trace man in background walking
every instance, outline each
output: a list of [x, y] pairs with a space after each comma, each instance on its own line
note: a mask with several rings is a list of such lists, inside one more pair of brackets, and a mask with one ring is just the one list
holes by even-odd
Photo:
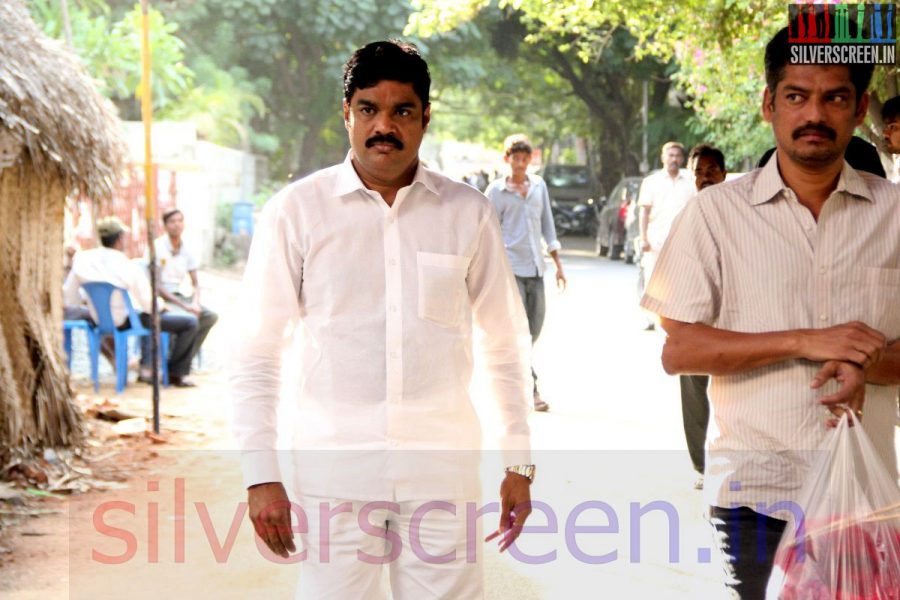
[[[536, 342], [541, 332], [546, 310], [544, 283], [544, 255], [541, 239], [547, 244], [547, 250], [556, 265], [556, 282], [561, 291], [565, 289], [566, 279], [559, 256], [560, 243], [557, 238], [550, 205], [549, 193], [545, 181], [540, 177], [526, 172], [531, 161], [533, 149], [526, 136], [518, 134], [507, 138], [504, 143], [505, 152], [504, 159], [510, 166], [510, 175], [495, 180], [485, 191], [496, 209], [500, 222], [504, 243], [526, 311], [532, 343]], [[548, 411], [549, 405], [541, 396], [538, 389], [536, 373], [532, 365], [534, 409], [538, 411]]]

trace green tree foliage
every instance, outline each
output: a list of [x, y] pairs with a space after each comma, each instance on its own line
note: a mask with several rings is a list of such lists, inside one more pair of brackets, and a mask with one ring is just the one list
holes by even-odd
[[[137, 4], [119, 20], [114, 19], [104, 2], [91, 1], [83, 3], [70, 3], [69, 10], [74, 50], [80, 56], [89, 72], [98, 80], [101, 92], [112, 100], [126, 119], [140, 119], [140, 109], [137, 98], [141, 77], [140, 30], [141, 10]], [[193, 73], [184, 64], [184, 44], [177, 36], [178, 24], [166, 21], [160, 11], [150, 10], [150, 37], [154, 59], [152, 75], [154, 109], [162, 111], [172, 106], [193, 84]], [[33, 18], [49, 36], [63, 39], [63, 25], [58, 0], [32, 0], [29, 7]]]
[[363, 43], [400, 35], [411, 11], [409, 3], [398, 0], [380, 2], [369, 0], [230, 0], [207, 1], [177, 0], [168, 4], [169, 15], [192, 35], [186, 39], [189, 54], [210, 56], [220, 67], [233, 64], [252, 76], [247, 79], [255, 93], [264, 99], [267, 111], [254, 115], [250, 125], [258, 131], [269, 132], [278, 138], [278, 150], [273, 154], [275, 172], [283, 176], [296, 176], [342, 159], [347, 146], [341, 115], [341, 66], [352, 52]]
[[[622, 175], [638, 173], [641, 156], [641, 114], [643, 81], [650, 82], [650, 115], [653, 125], [650, 129], [649, 167], [657, 167], [658, 148], [665, 140], [689, 137], [684, 124], [689, 114], [672, 93], [671, 76], [674, 67], [653, 57], [638, 57], [636, 38], [620, 27], [605, 27], [602, 35], [595, 31], [585, 38], [576, 32], [550, 29], [508, 3], [497, 5], [478, 3], [478, 10], [462, 13], [468, 20], [459, 25], [477, 25], [489, 38], [489, 49], [479, 49], [486, 64], [486, 78], [480, 85], [467, 88], [469, 103], [478, 101], [487, 108], [492, 120], [510, 116], [518, 123], [520, 114], [532, 116], [524, 129], [544, 140], [553, 140], [570, 133], [587, 137], [594, 172], [606, 190], [610, 189]], [[436, 22], [422, 22], [424, 12], [411, 16], [409, 30], [424, 36], [455, 29], [435, 26]], [[449, 10], [458, 10], [462, 4], [446, 4]]]
[[[761, 119], [760, 105], [764, 79], [763, 56], [765, 44], [775, 32], [787, 23], [787, 4], [781, 0], [681, 0], [677, 2], [657, 3], [644, 0], [561, 0], [550, 2], [539, 0], [499, 0], [500, 7], [512, 7], [521, 13], [531, 32], [526, 41], [535, 45], [544, 44], [554, 36], [567, 37], [572, 49], [585, 64], [597, 56], [594, 50], [614, 30], [625, 29], [636, 39], [635, 57], [653, 56], [663, 61], [673, 60], [678, 67], [672, 75], [694, 113], [690, 126], [696, 136], [718, 144], [734, 162], [743, 157], [754, 158], [774, 143], [769, 129]], [[455, 28], [491, 5], [491, 0], [414, 0], [418, 10], [410, 19], [410, 29], [425, 37]], [[883, 126], [879, 114], [884, 100], [898, 94], [898, 70], [894, 68], [877, 68], [867, 124], [862, 129], [870, 139], [881, 145], [879, 134]]]
[[[241, 68], [221, 69], [209, 56], [196, 56], [187, 64], [185, 45], [176, 22], [151, 8], [149, 15], [150, 40], [152, 51], [152, 80], [155, 118], [185, 120], [195, 124], [201, 137], [220, 144], [244, 149], [275, 150], [278, 141], [273, 137], [255, 133], [249, 124], [253, 116], [265, 114], [265, 104]], [[101, 92], [115, 103], [123, 119], [140, 120], [139, 92], [141, 73], [140, 39], [141, 13], [139, 5], [128, 2], [109, 3], [97, 0], [68, 3], [73, 49], [81, 58], [89, 72], [97, 79]], [[62, 39], [64, 30], [59, 0], [32, 0], [29, 6], [33, 17], [49, 36]]]

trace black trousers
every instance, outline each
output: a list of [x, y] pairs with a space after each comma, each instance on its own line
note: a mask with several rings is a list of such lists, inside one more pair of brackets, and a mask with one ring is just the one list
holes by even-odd
[[710, 376], [704, 375], [680, 375], [680, 382], [683, 422], [685, 436], [690, 457], [694, 468], [698, 473], [703, 474], [705, 467], [705, 444], [710, 414], [710, 406], [707, 391]]
[[727, 579], [726, 586], [741, 600], [765, 600], [766, 587], [773, 568], [775, 554], [787, 522], [754, 511], [746, 507], [741, 507], [730, 509], [713, 506], [710, 511], [711, 522], [717, 532], [717, 540], [724, 559]]
[[[201, 305], [201, 314], [197, 317], [198, 323], [198, 328], [191, 354], [191, 359], [193, 359], [199, 351], [207, 336], [211, 328], [216, 324], [218, 317], [216, 313]], [[190, 303], [192, 298], [179, 293], [175, 293], [176, 296], [189, 303]]]

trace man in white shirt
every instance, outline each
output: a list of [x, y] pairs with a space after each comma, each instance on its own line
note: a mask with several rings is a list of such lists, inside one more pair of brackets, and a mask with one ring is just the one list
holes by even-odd
[[[81, 285], [88, 282], [106, 282], [127, 290], [133, 307], [138, 312], [143, 325], [149, 328], [152, 295], [150, 283], [144, 270], [124, 253], [124, 234], [130, 230], [115, 216], [99, 219], [96, 226], [102, 247], [81, 251], [75, 254], [72, 266], [64, 284], [65, 318], [96, 320], [96, 313], [81, 290]], [[174, 338], [168, 361], [170, 383], [178, 388], [191, 385], [186, 377], [189, 372], [191, 355], [197, 332], [197, 319], [191, 315], [182, 315], [165, 312], [160, 315], [160, 326], [162, 331], [169, 332]], [[127, 312], [124, 301], [119, 294], [113, 294], [110, 300], [112, 318], [119, 327], [128, 327]], [[142, 353], [143, 368], [149, 369], [149, 342]]]
[[[644, 285], [650, 280], [659, 253], [667, 237], [673, 222], [686, 203], [695, 193], [693, 182], [689, 174], [681, 168], [685, 161], [685, 151], [683, 145], [677, 142], [669, 141], [662, 146], [660, 158], [664, 168], [645, 177], [641, 185], [638, 198], [639, 241], [642, 251], [641, 266]], [[651, 322], [647, 329], [652, 329], [656, 326]]]
[[[198, 270], [200, 265], [198, 260], [185, 244], [182, 237], [184, 229], [184, 215], [178, 208], [172, 208], [165, 211], [162, 216], [163, 223], [166, 233], [155, 240], [155, 251], [158, 267], [159, 293], [165, 301], [171, 312], [182, 312], [195, 316], [198, 321], [198, 330], [191, 356], [191, 359], [198, 353], [210, 330], [219, 318], [217, 314], [201, 304]], [[188, 297], [182, 293], [181, 288], [186, 275], [191, 279], [192, 295]]]
[[[556, 268], [556, 282], [559, 289], [565, 290], [566, 280], [559, 255], [561, 245], [556, 236], [547, 185], [541, 177], [526, 173], [532, 159], [532, 147], [525, 135], [517, 134], [508, 137], [504, 143], [505, 152], [504, 159], [510, 166], [510, 174], [493, 181], [485, 191], [497, 211], [506, 250], [526, 312], [533, 344], [541, 333], [546, 309], [544, 286], [544, 252], [542, 246], [542, 237]], [[540, 395], [537, 384], [537, 375], [532, 367], [534, 383], [533, 397], [535, 411], [548, 411], [549, 405]]]
[[786, 27], [769, 42], [765, 55], [766, 81], [762, 114], [772, 126], [777, 145], [774, 160], [744, 177], [703, 190], [685, 208], [674, 225], [641, 306], [658, 314], [668, 336], [661, 357], [667, 373], [707, 373], [712, 376], [709, 393], [719, 434], [709, 442], [704, 486], [733, 590], [741, 599], [764, 599], [776, 549], [789, 517], [801, 517], [796, 501], [815, 452], [827, 435], [834, 416], [855, 410], [892, 479], [897, 476], [894, 442], [900, 363], [900, 189], [880, 177], [851, 168], [843, 158], [854, 130], [865, 119], [872, 65], [792, 65]]
[[462, 502], [478, 498], [477, 453], [482, 433], [468, 394], [474, 355], [484, 365], [504, 429], [500, 443], [507, 471], [500, 488], [503, 547], [516, 538], [529, 512], [531, 477], [528, 416], [530, 407], [529, 338], [525, 316], [504, 251], [500, 230], [491, 203], [476, 190], [425, 168], [417, 156], [430, 116], [428, 69], [413, 45], [377, 41], [356, 51], [345, 66], [343, 114], [352, 147], [345, 161], [287, 186], [267, 204], [253, 240], [244, 280], [245, 302], [231, 381], [235, 403], [235, 429], [241, 446], [250, 517], [269, 550], [285, 558], [294, 550], [290, 508], [275, 451], [282, 348], [294, 325], [303, 330], [293, 449], [293, 477], [299, 504], [294, 506], [302, 547], [298, 598], [384, 598], [383, 563], [389, 563], [393, 598], [482, 598], [482, 577], [476, 526]]

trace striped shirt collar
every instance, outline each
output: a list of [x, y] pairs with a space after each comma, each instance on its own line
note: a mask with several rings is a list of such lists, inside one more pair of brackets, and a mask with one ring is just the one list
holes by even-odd
[[[765, 203], [776, 198], [782, 190], [789, 189], [781, 177], [777, 165], [777, 150], [760, 170], [752, 190], [750, 201], [751, 205], [757, 205]], [[871, 191], [862, 177], [844, 160], [842, 171], [834, 192], [844, 192], [851, 196], [870, 201], [874, 201]]]

